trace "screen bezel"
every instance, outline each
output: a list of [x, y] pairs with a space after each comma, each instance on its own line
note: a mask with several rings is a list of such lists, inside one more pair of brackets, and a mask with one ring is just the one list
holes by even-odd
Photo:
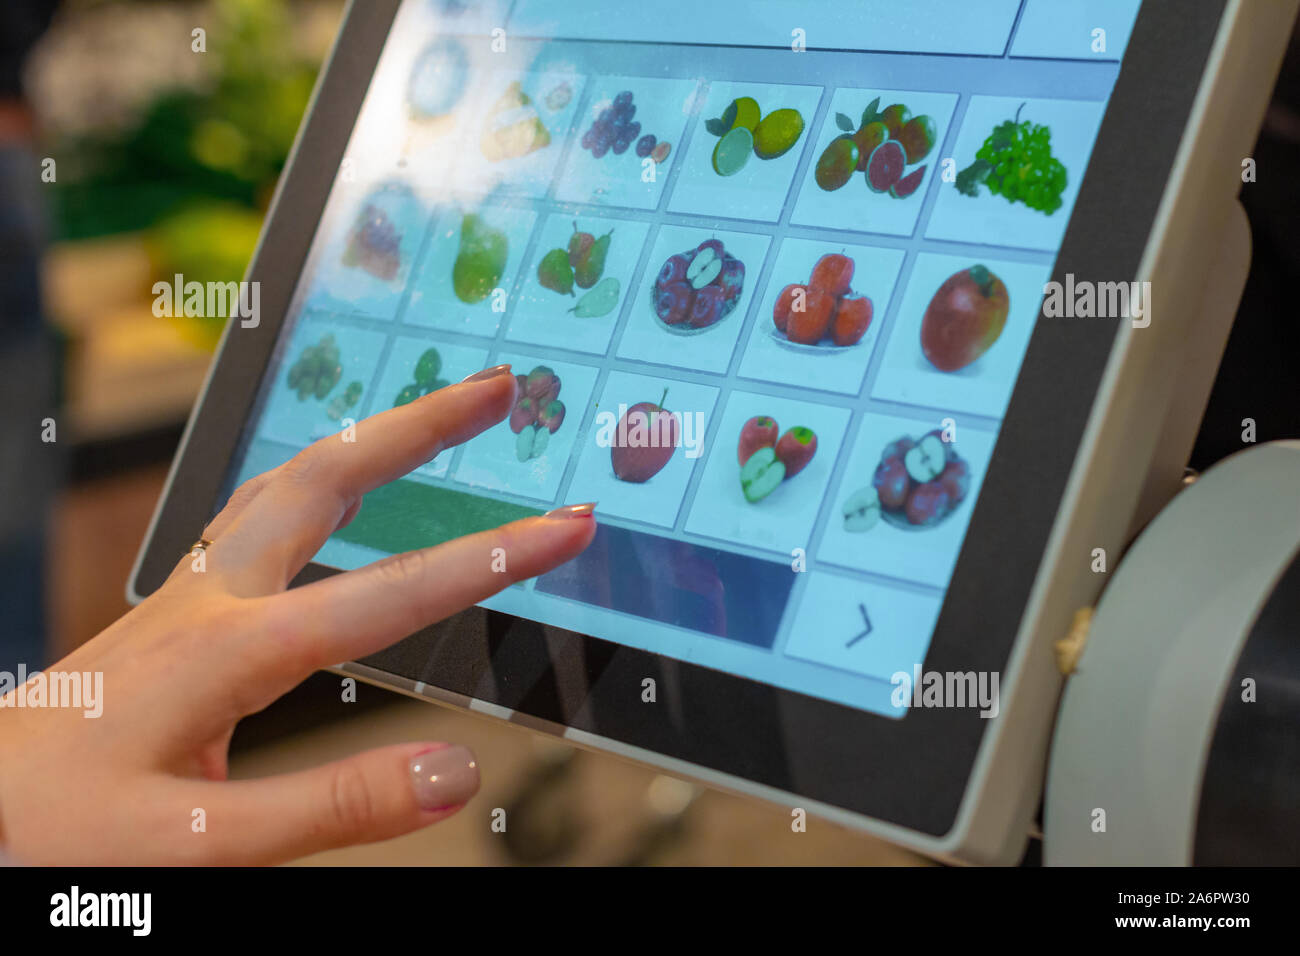
[[[981, 719], [976, 708], [915, 708], [899, 720], [498, 612], [473, 607], [360, 662], [395, 678], [595, 735], [937, 837], [953, 827], [984, 734], [998, 722]], [[1091, 318], [1085, 321], [1039, 321], [1035, 327], [925, 659], [925, 670], [1002, 672], [1006, 667], [1120, 321]], [[256, 328], [228, 327], [199, 403], [194, 411], [130, 587], [136, 597], [156, 591], [214, 512], [316, 231], [300, 227], [319, 220], [400, 0], [350, 5], [333, 54], [321, 79], [246, 278], [261, 283], [262, 323]], [[1197, 0], [1196, 4], [1146, 0], [1141, 9], [1052, 276], [1109, 281], [1136, 276], [1227, 0]], [[295, 585], [337, 572], [312, 563]], [[657, 703], [643, 702], [644, 679], [655, 678]], [[1143, 142], [1143, 163], [1133, 163], [1134, 142]]]

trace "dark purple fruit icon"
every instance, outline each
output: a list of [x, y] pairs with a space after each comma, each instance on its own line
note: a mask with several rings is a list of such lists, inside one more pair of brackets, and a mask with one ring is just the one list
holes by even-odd
[[656, 287], [654, 302], [655, 313], [666, 325], [678, 325], [686, 323], [690, 316], [694, 294], [689, 284], [683, 280]]
[[605, 107], [582, 136], [580, 142], [581, 147], [591, 152], [594, 158], [600, 159], [610, 152], [616, 155], [623, 155], [635, 141], [637, 156], [643, 158], [651, 156], [657, 164], [667, 157], [668, 144], [658, 142], [655, 136], [649, 134], [642, 136], [641, 122], [633, 120], [636, 110], [631, 91], [624, 90], [616, 95], [611, 105]]
[[672, 255], [664, 262], [655, 280], [652, 295], [652, 306], [657, 317], [666, 325], [684, 330], [710, 328], [735, 309], [744, 287], [745, 269], [743, 262], [726, 251], [724, 243], [720, 239], [712, 238], [700, 243], [695, 249]]
[[865, 531], [874, 526], [875, 520], [856, 520], [857, 505], [870, 504], [879, 508], [887, 523], [907, 530], [933, 526], [946, 518], [968, 496], [971, 481], [969, 465], [958, 455], [954, 443], [944, 441], [942, 431], [934, 430], [916, 439], [906, 435], [885, 446], [870, 485], [856, 491], [845, 504], [845, 529], [851, 531]]
[[678, 254], [669, 257], [665, 262], [658, 276], [657, 283], [663, 285], [685, 280], [687, 268], [690, 264], [691, 258], [689, 254]]
[[376, 205], [367, 203], [354, 224], [342, 256], [342, 262], [346, 267], [359, 268], [385, 281], [395, 279], [400, 267], [400, 246], [401, 236], [386, 213]]
[[693, 327], [702, 328], [712, 325], [721, 318], [724, 296], [723, 290], [719, 286], [710, 285], [697, 290], [691, 307], [690, 323]]
[[719, 284], [723, 291], [724, 298], [728, 301], [737, 301], [744, 288], [745, 268], [742, 262], [737, 258], [724, 255], [723, 264], [718, 280]]

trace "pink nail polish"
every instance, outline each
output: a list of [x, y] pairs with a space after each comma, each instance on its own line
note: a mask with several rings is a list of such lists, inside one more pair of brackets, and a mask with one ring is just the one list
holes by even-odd
[[469, 383], [475, 383], [489, 380], [505, 374], [509, 374], [511, 370], [511, 365], [507, 364], [503, 364], [476, 372], [462, 380], [462, 384]]
[[547, 512], [543, 517], [550, 519], [583, 518], [591, 516], [597, 505], [596, 501], [587, 503], [560, 507]]
[[468, 748], [458, 745], [438, 747], [412, 757], [409, 767], [413, 786], [419, 806], [425, 810], [437, 810], [465, 803], [479, 790], [480, 778], [474, 754]]

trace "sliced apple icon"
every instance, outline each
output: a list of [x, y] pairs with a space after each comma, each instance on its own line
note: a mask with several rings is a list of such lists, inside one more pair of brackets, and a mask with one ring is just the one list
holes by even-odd
[[868, 485], [857, 490], [846, 499], [842, 509], [844, 530], [853, 533], [863, 533], [870, 530], [879, 522], [881, 515], [881, 503], [879, 495], [875, 487]]
[[699, 290], [711, 284], [721, 273], [723, 263], [722, 259], [712, 246], [704, 246], [696, 255], [687, 269], [686, 279], [694, 289]]
[[517, 458], [521, 463], [544, 454], [549, 443], [550, 433], [546, 427], [535, 425], [527, 425], [517, 435], [515, 447]]
[[947, 463], [947, 450], [941, 437], [933, 432], [921, 438], [917, 444], [904, 454], [904, 464], [910, 478], [919, 484], [928, 482], [937, 478], [943, 473]]
[[754, 451], [740, 471], [740, 477], [743, 494], [748, 502], [755, 503], [763, 499], [778, 487], [786, 476], [786, 467], [777, 457], [775, 449], [766, 445]]

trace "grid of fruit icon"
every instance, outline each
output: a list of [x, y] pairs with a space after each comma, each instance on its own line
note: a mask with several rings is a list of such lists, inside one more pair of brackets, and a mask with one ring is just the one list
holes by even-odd
[[506, 333], [509, 340], [603, 354], [607, 351], [624, 300], [632, 292], [631, 280], [649, 231], [649, 223], [556, 213], [548, 218], [540, 229], [531, 262], [527, 265]]
[[690, 146], [669, 201], [670, 211], [737, 219], [776, 221], [780, 216], [796, 170], [821, 93], [822, 87], [716, 82], [711, 85], [693, 131]]
[[716, 373], [727, 371], [771, 239], [766, 235], [666, 225], [659, 229], [616, 354], [623, 358]]
[[461, 110], [467, 126], [459, 140], [459, 157], [453, 180], [459, 188], [476, 192], [503, 191], [541, 198], [549, 190], [567, 136], [573, 125], [585, 78], [570, 71], [499, 71], [481, 75], [469, 107]]
[[947, 585], [963, 540], [995, 439], [994, 433], [964, 423], [960, 415], [934, 418], [930, 421], [868, 413], [862, 422], [838, 488], [834, 492], [829, 520], [815, 554], [819, 561], [938, 587]]
[[330, 237], [319, 254], [304, 308], [388, 320], [394, 316], [424, 234], [428, 213], [410, 188], [400, 183], [389, 181], [352, 198], [344, 194], [321, 231]]
[[792, 223], [894, 235], [913, 235], [930, 182], [942, 172], [938, 148], [943, 142], [959, 97], [955, 94], [889, 90], [885, 91], [841, 88], [834, 95], [793, 211]]
[[685, 526], [687, 532], [790, 555], [795, 548], [806, 548], [849, 422], [848, 410], [735, 390], [728, 397]]
[[604, 77], [592, 81], [594, 92], [587, 113], [577, 118], [577, 141], [571, 150], [555, 192], [558, 201], [590, 203], [645, 209], [657, 208], [670, 167], [678, 160], [677, 149], [696, 100], [697, 83], [692, 80], [658, 79], [639, 77]]
[[[375, 414], [409, 403], [433, 391], [454, 383], [487, 366], [489, 353], [486, 348], [471, 347], [402, 336], [393, 340], [388, 357], [369, 404], [369, 414]], [[433, 477], [445, 475], [454, 450], [447, 450], [433, 460], [416, 468], [417, 473]]]
[[874, 398], [931, 408], [949, 409], [992, 417], [1003, 416], [1040, 309], [1044, 285], [1051, 273], [1048, 265], [924, 253], [918, 254], [871, 391]]
[[361, 404], [379, 362], [385, 339], [383, 334], [356, 328], [309, 314], [304, 321], [299, 321], [291, 334], [277, 378], [271, 385], [258, 427], [259, 437], [297, 447], [304, 447], [315, 440], [340, 431], [344, 419], [360, 417]]
[[[513, 363], [520, 394], [506, 421], [385, 488], [321, 553], [341, 568], [567, 502], [597, 500], [602, 529], [580, 560], [488, 602], [518, 614], [901, 717], [907, 706], [890, 706], [890, 677], [922, 661], [1032, 329], [1055, 248], [1069, 219], [1127, 29], [1107, 27], [1113, 54], [1047, 67], [1015, 56], [1062, 56], [1089, 36], [1052, 27], [1059, 3], [1004, 0], [940, 44], [952, 57], [873, 54], [866, 74], [810, 34], [826, 55], [788, 56], [777, 45], [716, 47], [607, 46], [600, 37], [536, 43], [547, 31], [511, 29], [508, 52], [489, 51], [485, 35], [525, 10], [534, 27], [545, 21], [544, 3], [404, 4], [399, 37], [348, 147], [352, 168], [338, 178], [312, 248], [298, 322], [287, 327], [256, 435], [241, 473], [260, 473], [351, 418], [401, 405], [489, 364]], [[906, 15], [867, 18], [848, 11], [836, 23], [882, 51]], [[614, 15], [669, 22], [651, 7], [622, 5]], [[807, 548], [806, 574], [789, 571], [794, 549]], [[610, 578], [611, 558], [644, 574]]]
[[511, 363], [519, 380], [516, 404], [507, 419], [468, 441], [453, 474], [454, 480], [483, 490], [503, 492], [546, 502], [554, 501], [575, 445], [576, 436], [595, 387], [597, 369], [587, 366], [509, 352], [494, 357], [497, 364]]
[[671, 528], [675, 523], [692, 471], [700, 465], [706, 434], [720, 390], [675, 379], [611, 371], [596, 406], [596, 415], [588, 431], [566, 496], [572, 501], [598, 501], [598, 513]]
[[956, 163], [955, 182], [943, 183], [926, 231], [927, 238], [1053, 251], [1060, 247], [1106, 106], [1100, 102], [974, 96], [970, 100], [953, 152]]
[[846, 245], [822, 240], [786, 239], [781, 244], [739, 367], [740, 377], [853, 394], [859, 392], [905, 256], [901, 250]]
[[509, 297], [536, 219], [536, 213], [524, 207], [468, 204], [441, 209], [413, 282], [404, 322], [482, 336], [494, 336], [509, 306]]
[[849, 576], [814, 570], [802, 575], [804, 591], [784, 651], [794, 657], [888, 681], [900, 671], [911, 677], [916, 665], [921, 664], [942, 603], [938, 596], [912, 592], [863, 581]]

